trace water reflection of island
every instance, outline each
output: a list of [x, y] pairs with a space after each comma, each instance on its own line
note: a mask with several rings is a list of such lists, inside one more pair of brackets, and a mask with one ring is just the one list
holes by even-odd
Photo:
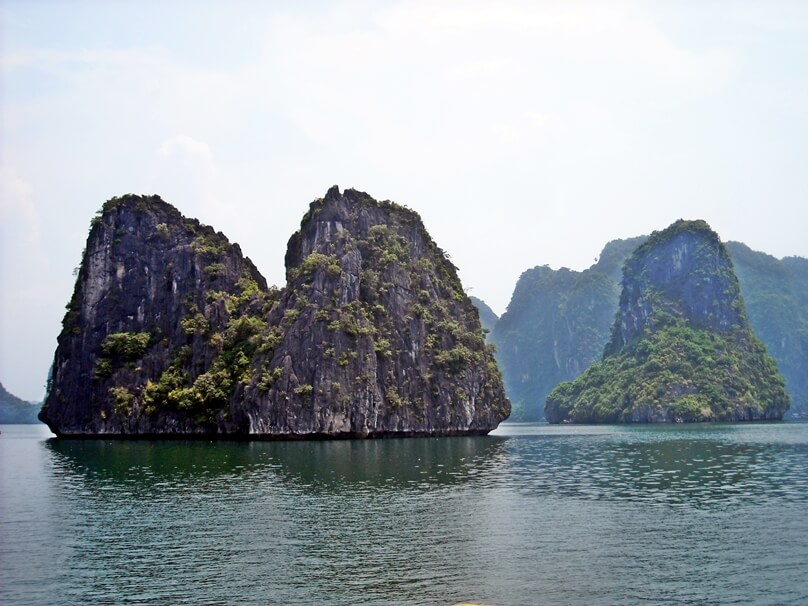
[[506, 437], [452, 437], [440, 438], [266, 442], [119, 440], [47, 440], [46, 445], [54, 466], [61, 474], [78, 475], [91, 484], [128, 484], [142, 489], [168, 482], [174, 485], [218, 480], [239, 481], [245, 475], [256, 481], [275, 481], [310, 490], [342, 491], [363, 487], [409, 487], [458, 484], [482, 475], [502, 464]]
[[360, 486], [369, 487], [409, 487], [459, 484], [485, 473], [503, 463], [505, 438], [483, 437], [439, 438], [335, 441], [319, 442], [286, 442], [273, 444], [272, 460], [277, 464], [276, 471], [290, 481], [314, 489], [330, 490], [343, 488], [350, 489]]
[[[342, 441], [248, 442], [53, 440], [45, 444], [62, 503], [72, 503], [72, 510], [83, 512], [69, 524], [93, 540], [78, 544], [68, 555], [76, 570], [96, 570], [100, 556], [127, 562], [127, 566], [99, 579], [98, 595], [107, 595], [120, 588], [134, 586], [155, 575], [164, 579], [167, 564], [178, 579], [187, 577], [189, 570], [204, 577], [211, 601], [226, 604], [230, 595], [270, 595], [278, 603], [304, 603], [302, 596], [314, 596], [312, 603], [357, 603], [357, 591], [363, 603], [452, 603], [467, 595], [469, 582], [447, 594], [446, 583], [460, 576], [488, 581], [474, 569], [490, 540], [479, 531], [500, 518], [502, 504], [495, 489], [507, 464], [509, 439], [497, 437], [452, 437]], [[176, 603], [184, 589], [182, 584], [162, 583], [155, 591], [160, 603]]]

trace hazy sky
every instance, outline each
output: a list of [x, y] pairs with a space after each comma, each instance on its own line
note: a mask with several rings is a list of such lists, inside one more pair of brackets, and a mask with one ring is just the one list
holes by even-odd
[[608, 240], [662, 229], [677, 218], [705, 218], [725, 240], [739, 240], [778, 257], [808, 254], [808, 2], [742, 1], [450, 2], [319, 2], [13, 1], [0, 1], [0, 382], [25, 399], [40, 399], [91, 218], [106, 199], [124, 193], [154, 193], [237, 241], [271, 283], [282, 284], [285, 246], [310, 202], [334, 184], [405, 204], [419, 212], [436, 242], [450, 254], [467, 289], [503, 313], [520, 273], [536, 265], [588, 267]]

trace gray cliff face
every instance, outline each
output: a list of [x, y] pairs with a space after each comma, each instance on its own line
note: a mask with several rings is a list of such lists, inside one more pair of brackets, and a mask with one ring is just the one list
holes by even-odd
[[287, 287], [269, 290], [259, 272], [223, 235], [182, 215], [157, 197], [128, 196], [110, 200], [94, 222], [56, 352], [51, 386], [40, 417], [59, 436], [209, 435], [258, 436], [270, 438], [482, 434], [496, 427], [511, 411], [491, 351], [486, 348], [476, 309], [462, 290], [455, 269], [429, 237], [416, 213], [390, 203], [379, 203], [359, 192], [331, 189], [325, 199], [314, 202], [287, 248]]
[[702, 221], [679, 221], [665, 231], [664, 239], [652, 236], [638, 248], [624, 266], [620, 301], [611, 339], [605, 350], [607, 354], [618, 351], [627, 344], [642, 336], [645, 331], [655, 329], [654, 322], [659, 318], [673, 317], [686, 318], [691, 326], [716, 331], [725, 331], [734, 326], [746, 323], [743, 307], [740, 303], [740, 290], [731, 259], [715, 233]]
[[270, 317], [269, 346], [255, 358], [253, 379], [245, 391], [249, 433], [298, 436], [317, 435], [358, 436], [484, 434], [494, 428], [511, 412], [492, 353], [486, 346], [477, 311], [463, 290], [453, 266], [427, 234], [417, 214], [396, 204], [377, 202], [362, 192], [347, 190], [343, 195], [334, 187], [323, 200], [315, 201], [289, 244], [286, 258], [288, 283]]
[[239, 283], [243, 278], [266, 290], [266, 284], [249, 259], [244, 259], [238, 246], [230, 244], [224, 236], [194, 220], [187, 219], [158, 197], [129, 196], [110, 200], [92, 225], [73, 296], [63, 323], [54, 362], [51, 388], [39, 418], [58, 435], [113, 434], [172, 432], [189, 433], [205, 432], [209, 425], [191, 411], [178, 406], [157, 406], [143, 395], [147, 384], [156, 383], [172, 365], [191, 382], [210, 366], [220, 351], [205, 338], [224, 329], [229, 321], [225, 301], [207, 296], [215, 292], [237, 294], [241, 289]]

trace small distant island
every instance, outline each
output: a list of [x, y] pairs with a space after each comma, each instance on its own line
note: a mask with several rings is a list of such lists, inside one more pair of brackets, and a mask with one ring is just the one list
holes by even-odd
[[772, 359], [749, 325], [737, 278], [726, 247], [704, 221], [679, 221], [662, 231], [654, 233], [631, 254], [624, 266], [619, 308], [602, 360], [592, 365], [576, 380], [558, 385], [547, 398], [544, 414], [550, 423], [618, 423], [781, 420], [790, 403], [784, 381]]
[[465, 293], [454, 266], [428, 234], [416, 212], [388, 201], [380, 202], [352, 188], [343, 193], [335, 186], [313, 203], [289, 241], [286, 256], [287, 284], [282, 290], [269, 286], [250, 260], [222, 234], [183, 215], [158, 197], [129, 195], [108, 200], [93, 221], [55, 355], [51, 386], [39, 418], [59, 437], [215, 436], [276, 438], [359, 437], [487, 434], [511, 413], [492, 348], [486, 345], [478, 311]]
[[30, 424], [39, 423], [37, 416], [40, 410], [41, 404], [23, 400], [7, 391], [5, 387], [0, 382], [0, 424]]

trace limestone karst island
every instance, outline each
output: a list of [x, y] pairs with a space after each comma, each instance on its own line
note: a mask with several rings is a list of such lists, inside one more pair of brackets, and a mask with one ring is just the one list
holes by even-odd
[[[603, 248], [595, 263], [581, 272], [566, 268], [552, 269], [546, 265], [529, 268], [519, 277], [506, 311], [499, 317], [482, 301], [472, 299], [479, 308], [483, 325], [491, 330], [489, 341], [494, 344], [505, 387], [513, 408], [509, 421], [538, 421], [544, 418], [546, 397], [561, 383], [575, 380], [590, 366], [601, 360], [604, 349], [611, 339], [611, 331], [619, 305], [623, 264], [649, 236], [610, 240]], [[739, 282], [740, 292], [750, 325], [776, 363], [791, 401], [787, 415], [792, 418], [808, 418], [808, 259], [797, 257], [776, 258], [763, 252], [753, 250], [743, 243], [730, 241], [724, 244]]]
[[[285, 288], [270, 287], [250, 260], [222, 234], [183, 215], [160, 198], [129, 195], [109, 200], [95, 217], [58, 342], [48, 394], [39, 417], [59, 436], [214, 436], [278, 438], [363, 437], [488, 434], [511, 413], [492, 345], [487, 345], [480, 318], [491, 327], [509, 391], [533, 399], [546, 388], [545, 418], [552, 423], [629, 423], [779, 420], [789, 408], [790, 398], [776, 364], [750, 324], [731, 256], [715, 232], [703, 221], [680, 221], [650, 236], [609, 243], [596, 266], [581, 274], [538, 267], [522, 275], [507, 313], [499, 321], [481, 300], [473, 301], [464, 292], [455, 268], [428, 234], [416, 212], [351, 189], [341, 193], [336, 186], [312, 204], [287, 246]], [[546, 324], [552, 332], [552, 352], [535, 354], [544, 341], [539, 333]], [[529, 298], [548, 297], [547, 310]], [[559, 357], [559, 346], [578, 353]], [[562, 303], [552, 292], [568, 289]], [[621, 263], [621, 293], [616, 304]], [[541, 379], [549, 388], [531, 386]]]
[[109, 200], [93, 221], [74, 290], [58, 340], [49, 389], [40, 417], [57, 436], [240, 436], [277, 438], [487, 434], [509, 415], [511, 409], [491, 347], [486, 346], [478, 312], [464, 291], [455, 268], [431, 238], [415, 212], [390, 202], [378, 202], [360, 191], [333, 189], [312, 204], [289, 241], [286, 256], [287, 285], [281, 289], [270, 288], [251, 261], [222, 234], [183, 215], [160, 198], [129, 195]]
[[655, 233], [635, 250], [623, 267], [622, 291], [612, 333], [602, 358], [574, 381], [558, 385], [547, 398], [545, 410], [547, 421], [599, 423], [634, 422], [741, 421], [781, 419], [790, 404], [785, 384], [773, 360], [750, 326], [730, 256], [717, 235], [702, 221], [678, 221], [666, 229]]

